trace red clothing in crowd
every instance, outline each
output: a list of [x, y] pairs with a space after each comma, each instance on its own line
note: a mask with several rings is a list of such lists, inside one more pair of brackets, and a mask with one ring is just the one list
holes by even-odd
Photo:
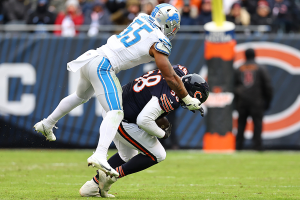
[[[79, 14], [73, 14], [75, 15], [70, 15], [73, 22], [75, 26], [80, 25], [82, 25], [84, 21], [84, 16], [81, 14], [77, 15]], [[55, 25], [62, 25], [63, 20], [67, 15], [64, 13], [59, 13], [57, 16], [55, 23]], [[61, 30], [58, 30], [54, 32], [54, 34], [59, 35], [61, 35]], [[78, 34], [78, 32], [76, 29], [76, 34]]]

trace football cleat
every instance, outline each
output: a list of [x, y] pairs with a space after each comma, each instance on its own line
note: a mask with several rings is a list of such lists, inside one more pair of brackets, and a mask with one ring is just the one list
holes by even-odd
[[80, 189], [79, 192], [82, 197], [101, 197], [99, 191], [99, 189], [98, 184], [93, 181], [93, 178], [91, 181], [87, 181]]
[[57, 128], [58, 127], [52, 126], [47, 125], [44, 121], [46, 119], [43, 119], [43, 120], [35, 124], [34, 127], [35, 131], [38, 132], [42, 133], [46, 138], [46, 139], [50, 141], [54, 141], [56, 140], [56, 136], [54, 134], [52, 130], [53, 128], [54, 127], [57, 129]]
[[114, 176], [117, 177], [119, 176], [119, 173], [109, 165], [106, 159], [99, 159], [97, 158], [95, 153], [87, 159], [88, 165], [88, 166], [92, 166], [97, 168], [104, 172], [108, 175]]
[[98, 171], [99, 177], [98, 182], [99, 180], [99, 190], [101, 197], [105, 197], [103, 198], [110, 197], [115, 197], [114, 195], [110, 194], [108, 194], [108, 192], [110, 189], [113, 183], [114, 183], [118, 180], [117, 179], [116, 177], [107, 176], [103, 171], [99, 170]]

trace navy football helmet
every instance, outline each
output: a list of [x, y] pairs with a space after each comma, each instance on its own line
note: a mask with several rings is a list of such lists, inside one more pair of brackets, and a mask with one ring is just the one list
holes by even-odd
[[[189, 74], [182, 77], [182, 82], [183, 82], [186, 89], [191, 97], [197, 98], [202, 103], [204, 103], [207, 99], [209, 95], [209, 86], [205, 80], [199, 75], [194, 73], [195, 74]], [[184, 102], [181, 100], [180, 102], [182, 106], [185, 106]]]

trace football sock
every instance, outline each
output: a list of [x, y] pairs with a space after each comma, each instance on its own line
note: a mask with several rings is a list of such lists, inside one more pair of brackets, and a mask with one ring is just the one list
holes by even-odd
[[124, 116], [124, 114], [122, 110], [112, 110], [108, 112], [107, 112], [106, 116], [103, 120], [100, 127], [100, 135], [98, 145], [96, 149], [95, 154], [97, 154], [97, 156], [103, 159], [105, 158], [106, 159], [108, 149], [114, 138], [116, 134], [118, 128]]
[[99, 184], [99, 180], [98, 182], [99, 178], [99, 174], [97, 170], [97, 175], [94, 176], [92, 180], [97, 184]]
[[118, 153], [115, 154], [111, 157], [110, 157], [108, 161], [109, 165], [113, 168], [115, 168], [122, 165], [123, 164], [127, 162], [123, 161]]
[[142, 154], [139, 154], [135, 156], [126, 163], [118, 167], [116, 167], [116, 170], [119, 174], [119, 178], [123, 177], [127, 175], [135, 173], [146, 169], [158, 163], [157, 161], [153, 161], [150, 157]]
[[59, 104], [54, 111], [50, 114], [46, 120], [45, 120], [48, 125], [55, 125], [56, 122], [72, 110], [83, 103], [85, 100], [78, 97], [76, 93], [76, 92], [68, 96], [61, 100]]

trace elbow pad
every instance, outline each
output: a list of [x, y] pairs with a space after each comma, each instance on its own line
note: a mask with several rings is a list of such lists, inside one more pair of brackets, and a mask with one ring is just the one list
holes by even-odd
[[165, 39], [161, 40], [163, 39], [160, 39], [160, 42], [156, 43], [154, 46], [157, 51], [162, 53], [168, 56], [170, 55], [172, 47], [171, 43], [169, 42]]

